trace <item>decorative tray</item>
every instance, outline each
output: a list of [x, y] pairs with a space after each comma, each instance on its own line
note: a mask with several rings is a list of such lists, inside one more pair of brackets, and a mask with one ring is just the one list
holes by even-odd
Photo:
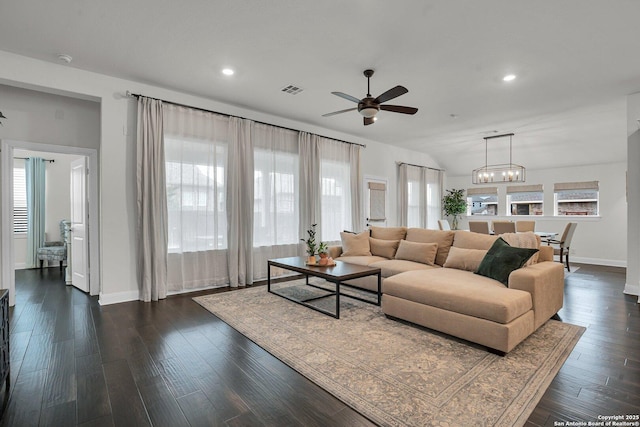
[[319, 263], [315, 263], [311, 264], [307, 262], [305, 262], [306, 267], [307, 266], [324, 267], [328, 267], [335, 266], [338, 264], [334, 261], [335, 262], [324, 265], [320, 265]]

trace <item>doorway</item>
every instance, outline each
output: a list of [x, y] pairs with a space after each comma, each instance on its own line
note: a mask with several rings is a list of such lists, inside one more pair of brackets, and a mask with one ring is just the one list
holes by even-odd
[[[89, 247], [85, 251], [88, 255], [86, 265], [91, 267], [83, 272], [87, 285], [85, 289], [91, 295], [98, 295], [100, 288], [99, 278], [98, 225], [98, 173], [97, 150], [93, 149], [42, 144], [20, 141], [3, 140], [0, 156], [2, 176], [1, 194], [2, 204], [2, 268], [1, 280], [10, 291], [10, 305], [15, 305], [15, 281], [16, 247], [14, 239], [13, 226], [14, 213], [13, 208], [13, 170], [14, 152], [20, 153], [22, 149], [31, 152], [41, 152], [41, 157], [46, 157], [47, 153], [54, 154], [68, 155], [81, 160], [86, 166], [86, 193], [88, 200], [88, 208], [85, 213], [86, 222], [83, 236], [84, 242]], [[70, 185], [66, 190], [71, 197], [73, 191]], [[71, 174], [71, 167], [67, 173]]]

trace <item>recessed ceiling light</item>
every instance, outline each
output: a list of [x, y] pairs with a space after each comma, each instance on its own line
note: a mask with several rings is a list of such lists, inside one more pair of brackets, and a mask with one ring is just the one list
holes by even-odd
[[516, 79], [516, 75], [514, 74], [508, 74], [503, 77], [503, 81], [508, 82], [512, 81]]
[[233, 69], [229, 68], [224, 68], [222, 71], [223, 74], [227, 76], [230, 76], [234, 74], [236, 72]]

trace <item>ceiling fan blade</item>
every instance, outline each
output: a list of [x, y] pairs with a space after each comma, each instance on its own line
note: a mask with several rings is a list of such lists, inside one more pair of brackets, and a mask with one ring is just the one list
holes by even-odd
[[384, 110], [398, 113], [409, 114], [413, 115], [414, 114], [418, 111], [418, 108], [402, 106], [394, 105], [380, 105], [380, 110]]
[[361, 100], [350, 95], [340, 92], [330, 92], [333, 94], [340, 97], [351, 101], [356, 103], [360, 103]]
[[373, 117], [369, 117], [371, 118], [364, 117], [363, 120], [364, 120], [364, 124], [365, 126], [368, 125], [375, 123], [375, 118]]
[[382, 103], [388, 101], [404, 94], [408, 92], [408, 91], [409, 90], [402, 86], [399, 85], [385, 92], [377, 97], [374, 101], [377, 103]]
[[357, 110], [357, 107], [353, 107], [355, 108], [351, 108], [333, 112], [324, 114], [321, 116], [326, 117], [327, 117], [343, 113]]

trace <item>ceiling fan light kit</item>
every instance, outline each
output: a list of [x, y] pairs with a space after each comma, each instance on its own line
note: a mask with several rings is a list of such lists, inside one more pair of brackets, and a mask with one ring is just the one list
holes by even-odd
[[411, 115], [415, 114], [419, 109], [411, 107], [392, 105], [380, 105], [383, 103], [400, 96], [408, 92], [406, 88], [398, 85], [375, 98], [370, 93], [370, 79], [374, 72], [372, 69], [368, 69], [363, 72], [367, 80], [367, 94], [365, 98], [359, 99], [341, 92], [331, 92], [335, 95], [353, 102], [358, 103], [357, 107], [324, 114], [323, 117], [327, 117], [346, 112], [357, 110], [363, 117], [364, 126], [372, 124], [376, 121], [378, 112], [381, 110]]
[[[514, 183], [525, 182], [526, 178], [526, 170], [524, 166], [516, 164], [512, 162], [512, 141], [513, 133], [484, 137], [485, 143], [485, 165], [472, 171], [472, 184], [503, 183]], [[488, 164], [488, 147], [487, 143], [489, 139], [509, 137], [509, 164]]]

